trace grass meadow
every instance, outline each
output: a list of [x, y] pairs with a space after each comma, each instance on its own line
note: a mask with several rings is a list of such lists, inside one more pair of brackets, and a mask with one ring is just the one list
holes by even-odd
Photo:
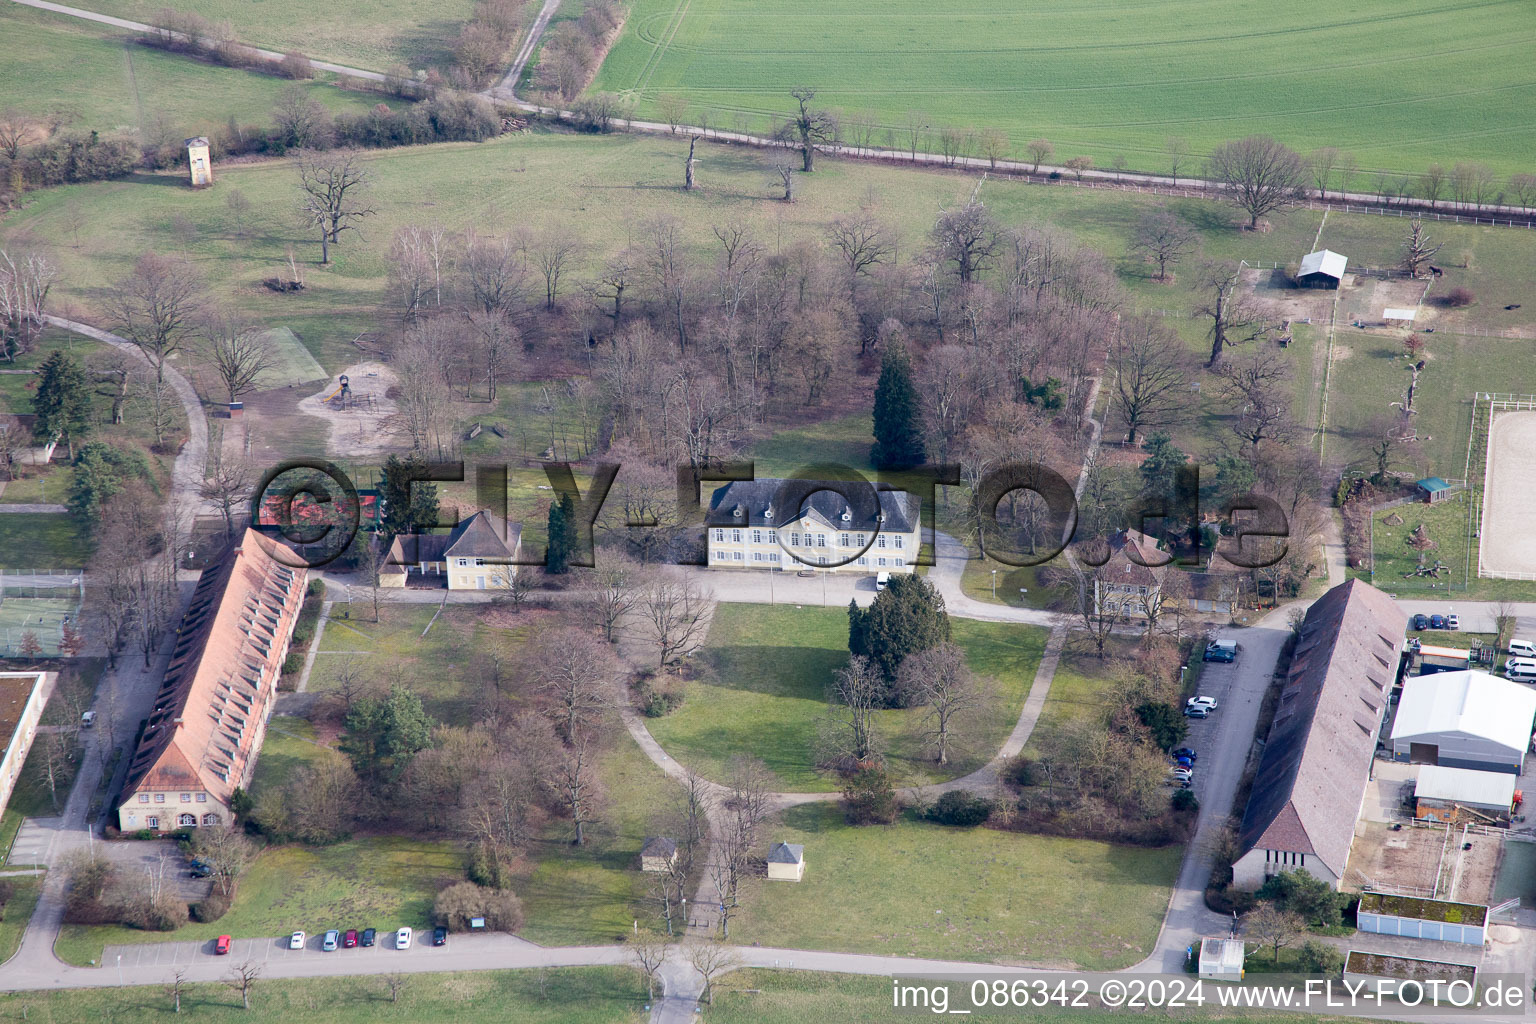
[[805, 844], [806, 871], [800, 884], [759, 881], [732, 927], [733, 941], [804, 949], [834, 949], [890, 955], [1075, 966], [1093, 970], [1121, 968], [1141, 960], [1155, 940], [1183, 854], [1182, 845], [1153, 850], [1094, 842], [975, 829], [952, 829], [905, 817], [890, 827], [849, 827], [835, 806], [809, 805], [785, 812], [772, 839]]
[[451, 45], [460, 28], [473, 14], [474, 0], [446, 0], [430, 3], [423, 0], [344, 0], [322, 4], [306, 3], [302, 0], [87, 0], [75, 6], [119, 17], [146, 22], [163, 7], [196, 13], [216, 22], [229, 21], [241, 42], [278, 51], [298, 50], [309, 57], [380, 72], [399, 62], [415, 70], [436, 66], [445, 69], [451, 60]]
[[1262, 131], [1304, 152], [1326, 144], [1355, 152], [1362, 168], [1417, 172], [1433, 161], [1484, 160], [1504, 173], [1526, 170], [1536, 133], [1519, 112], [1536, 99], [1536, 83], [1518, 69], [1536, 37], [1522, 3], [1435, 4], [1364, 0], [1347, 8], [1277, 9], [1260, 13], [1240, 0], [1094, 1], [1078, 4], [961, 2], [938, 6], [913, 0], [871, 6], [851, 0], [799, 0], [768, 6], [745, 0], [635, 0], [622, 35], [598, 75], [596, 86], [639, 98], [641, 116], [658, 116], [658, 96], [674, 94], [690, 101], [689, 120], [761, 129], [791, 108], [790, 88], [818, 88], [818, 101], [880, 125], [876, 141], [902, 150], [910, 145], [908, 128], [930, 126], [923, 144], [935, 150], [940, 129], [1003, 130], [1021, 157], [1027, 141], [1040, 136], [1054, 141], [1058, 158], [1089, 154], [1101, 168], [1123, 155], [1133, 169], [1166, 172], [1165, 139], [1185, 136], [1197, 155], [1226, 140]]
[[[315, 979], [258, 980], [252, 989], [250, 1011], [243, 1010], [239, 993], [220, 983], [187, 985], [182, 994], [182, 1012], [194, 1020], [278, 1024], [299, 1020], [323, 1020], [332, 1024], [375, 1024], [379, 1021], [453, 1021], [465, 1024], [500, 1024], [511, 1019], [525, 1024], [638, 1024], [645, 1020], [642, 979], [636, 970], [620, 967], [513, 971], [412, 974], [395, 1003], [382, 979], [368, 976]], [[44, 992], [8, 992], [0, 996], [0, 1013], [5, 1019], [57, 1024], [132, 1024], [176, 1018], [169, 998], [158, 985], [127, 988], [107, 987]]]
[[[126, 32], [69, 17], [12, 5], [6, 12], [5, 32], [0, 32], [0, 104], [39, 116], [61, 109], [72, 112], [75, 126], [104, 132], [135, 130], [146, 140], [174, 139], [213, 133], [232, 118], [241, 124], [268, 125], [277, 96], [290, 82], [274, 76], [210, 65], [136, 44]], [[366, 110], [381, 100], [377, 95], [343, 90], [317, 80], [303, 84], [307, 92], [334, 112]], [[249, 11], [261, 11], [271, 0], [239, 5]], [[110, 0], [96, 8], [118, 6]], [[146, 11], [162, 6], [145, 4]]]
[[[839, 780], [816, 770], [814, 753], [819, 731], [827, 717], [826, 685], [847, 661], [847, 618], [845, 609], [722, 604], [716, 610], [708, 641], [699, 659], [707, 666], [703, 678], [688, 683], [686, 703], [671, 715], [647, 722], [652, 734], [672, 756], [712, 779], [725, 779], [732, 756], [749, 755], [761, 758], [776, 777], [775, 788], [787, 791], [837, 791]], [[973, 672], [989, 681], [994, 695], [991, 709], [957, 733], [957, 749], [951, 751], [951, 763], [941, 768], [932, 761], [923, 736], [922, 710], [879, 711], [877, 728], [885, 739], [892, 768], [903, 784], [920, 784], [966, 774], [989, 761], [1014, 725], [1042, 654], [1046, 631], [1030, 627], [954, 619], [954, 640], [964, 649]]]

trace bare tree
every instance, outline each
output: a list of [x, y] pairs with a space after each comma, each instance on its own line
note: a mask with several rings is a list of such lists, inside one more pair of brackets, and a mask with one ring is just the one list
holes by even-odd
[[188, 969], [184, 967], [174, 970], [166, 987], [166, 993], [172, 997], [173, 1001], [174, 1012], [178, 1014], [181, 1012], [181, 1000], [183, 991], [186, 986], [188, 975]]
[[616, 642], [620, 624], [640, 600], [642, 583], [640, 563], [622, 553], [608, 554], [606, 550], [596, 569], [588, 575], [588, 600], [603, 638], [610, 643]]
[[1188, 139], [1180, 136], [1170, 136], [1165, 140], [1164, 151], [1168, 161], [1173, 185], [1177, 187], [1180, 171], [1190, 160], [1190, 145]]
[[714, 992], [714, 982], [717, 977], [739, 966], [739, 959], [730, 948], [711, 942], [705, 942], [684, 947], [689, 962], [702, 978], [704, 983], [702, 996], [706, 1003], [713, 1006]]
[[249, 462], [238, 454], [227, 454], [220, 435], [210, 447], [210, 463], [207, 476], [200, 488], [200, 496], [218, 509], [225, 522], [227, 536], [234, 537], [236, 512], [243, 507], [250, 497], [254, 485], [253, 472]]
[[786, 161], [774, 166], [774, 175], [770, 183], [782, 189], [781, 201], [788, 203], [794, 202], [794, 166]]
[[1254, 340], [1266, 335], [1272, 326], [1268, 312], [1251, 297], [1241, 292], [1241, 268], [1235, 261], [1212, 261], [1200, 269], [1199, 285], [1206, 298], [1195, 310], [1197, 316], [1209, 319], [1212, 348], [1207, 365], [1214, 366], [1220, 361], [1227, 346]]
[[301, 209], [310, 224], [319, 229], [322, 243], [322, 264], [329, 263], [329, 245], [339, 244], [341, 232], [358, 229], [356, 222], [377, 212], [365, 199], [371, 183], [359, 152], [351, 148], [326, 152], [304, 152], [298, 157], [299, 189], [303, 195]]
[[953, 643], [944, 643], [937, 647], [911, 654], [904, 658], [898, 671], [897, 688], [904, 705], [927, 708], [927, 734], [932, 745], [937, 763], [946, 764], [955, 726], [963, 717], [984, 705], [986, 695], [967, 666], [964, 653]]
[[232, 896], [238, 879], [256, 855], [255, 846], [242, 830], [232, 827], [232, 823], [226, 822], [218, 825], [206, 825], [197, 829], [193, 836], [192, 851], [212, 869], [215, 888], [221, 895]]
[[1443, 194], [1446, 184], [1448, 175], [1443, 165], [1435, 163], [1430, 165], [1420, 179], [1423, 197], [1429, 202], [1432, 210], [1436, 208], [1439, 198]]
[[654, 1000], [657, 980], [670, 950], [669, 944], [663, 941], [654, 939], [640, 939], [630, 945], [630, 952], [636, 964], [644, 975], [647, 988], [647, 1000]]
[[1516, 606], [1507, 599], [1499, 599], [1492, 604], [1491, 612], [1496, 628], [1496, 644], [1503, 645], [1511, 638], [1516, 624]]
[[545, 307], [553, 310], [557, 302], [561, 278], [580, 263], [584, 247], [581, 239], [566, 227], [549, 227], [537, 233], [527, 245], [531, 261], [544, 279], [546, 294]]
[[816, 147], [830, 142], [833, 138], [834, 120], [828, 111], [813, 107], [816, 91], [808, 87], [802, 86], [791, 89], [790, 94], [796, 101], [798, 109], [784, 125], [784, 138], [795, 143], [800, 148], [803, 162], [802, 170], [806, 173], [813, 172]]
[[1308, 165], [1312, 178], [1321, 198], [1326, 199], [1329, 185], [1341, 157], [1340, 151], [1334, 147], [1321, 147], [1313, 152], [1308, 159]]
[[953, 264], [960, 284], [967, 285], [991, 264], [1001, 245], [1000, 226], [994, 217], [978, 201], [971, 201], [959, 210], [947, 211], [940, 215], [931, 233], [935, 251], [940, 258]]
[[1038, 173], [1041, 165], [1051, 159], [1054, 154], [1054, 148], [1051, 142], [1042, 138], [1038, 138], [1029, 142], [1026, 146], [1026, 150], [1029, 154], [1032, 162], [1031, 173]]
[[989, 161], [990, 168], [996, 170], [997, 162], [1008, 155], [1010, 148], [1009, 138], [1002, 129], [990, 128], [983, 131], [980, 137], [981, 154]]
[[229, 310], [213, 310], [203, 317], [198, 329], [204, 354], [223, 385], [229, 402], [234, 404], [245, 395], [259, 390], [262, 376], [276, 364], [275, 353], [265, 332], [240, 323]]
[[848, 665], [835, 673], [828, 687], [829, 714], [831, 726], [828, 738], [830, 745], [825, 759], [830, 765], [841, 766], [866, 762], [879, 755], [879, 739], [876, 728], [876, 711], [885, 705], [887, 691], [886, 682], [878, 666], [867, 658], [855, 655], [851, 657]]
[[596, 738], [591, 732], [583, 730], [572, 736], [547, 769], [546, 783], [554, 793], [557, 803], [569, 815], [573, 829], [572, 845], [584, 845], [586, 838], [586, 827], [596, 820], [600, 789], [595, 773], [595, 762], [598, 752]]
[[1182, 258], [1199, 249], [1200, 234], [1194, 227], [1172, 212], [1160, 210], [1149, 212], [1139, 221], [1130, 248], [1131, 252], [1152, 260], [1156, 264], [1158, 280], [1167, 280], [1167, 268], [1180, 262]]
[[106, 311], [114, 329], [137, 347], [155, 368], [157, 382], [164, 382], [164, 363], [178, 351], [198, 325], [203, 306], [205, 284], [190, 262], [180, 257], [169, 257], [148, 251], [137, 259], [131, 272], [112, 286], [105, 301]]
[[1281, 210], [1305, 198], [1306, 166], [1302, 158], [1292, 150], [1268, 136], [1255, 135], [1218, 145], [1208, 160], [1208, 175], [1222, 186], [1233, 202], [1250, 216], [1249, 228], [1257, 228], [1259, 218], [1268, 213]]
[[33, 132], [34, 120], [15, 108], [8, 108], [0, 113], [0, 152], [13, 162], [17, 160], [23, 143]]
[[1430, 239], [1424, 231], [1422, 220], [1416, 217], [1411, 219], [1409, 235], [1403, 246], [1402, 264], [1411, 277], [1418, 277], [1422, 267], [1428, 264], [1440, 250], [1442, 246], [1438, 244], [1431, 244]]
[[690, 191], [696, 187], [695, 174], [695, 154], [698, 135], [690, 135], [688, 154], [685, 161], [685, 174], [684, 189]]
[[709, 612], [713, 599], [711, 592], [696, 582], [692, 576], [681, 577], [670, 574], [658, 574], [647, 586], [640, 600], [640, 611], [649, 628], [649, 638], [658, 650], [658, 667], [663, 669], [678, 658], [690, 654], [702, 643], [707, 632]]
[[1243, 922], [1246, 931], [1263, 945], [1272, 948], [1274, 962], [1278, 964], [1280, 950], [1292, 943], [1305, 930], [1305, 921], [1296, 913], [1280, 909], [1272, 902], [1265, 901], [1245, 916]]
[[240, 994], [244, 1009], [248, 1011], [250, 1007], [250, 996], [251, 990], [261, 973], [261, 965], [251, 961], [247, 961], [233, 968], [225, 980], [226, 985]]
[[1154, 316], [1144, 315], [1120, 320], [1115, 327], [1109, 362], [1114, 371], [1113, 399], [1115, 411], [1125, 428], [1124, 442], [1134, 445], [1140, 433], [1169, 425], [1186, 412], [1189, 402], [1189, 372], [1191, 360], [1182, 339]]
[[47, 297], [57, 273], [56, 265], [40, 253], [13, 254], [0, 247], [0, 355], [13, 363], [16, 355], [29, 352], [46, 324], [46, 309]]
[[1528, 208], [1536, 203], [1536, 174], [1526, 173], [1515, 173], [1510, 176], [1508, 185], [1517, 205], [1523, 208]]
[[527, 651], [528, 662], [540, 682], [539, 690], [549, 707], [549, 713], [566, 737], [573, 737], [580, 731], [594, 727], [603, 711], [613, 705], [618, 667], [610, 646], [586, 630], [573, 627], [562, 627], [541, 632]]
[[1240, 359], [1222, 363], [1217, 372], [1221, 379], [1219, 395], [1232, 413], [1231, 430], [1244, 443], [1249, 458], [1257, 464], [1261, 446], [1269, 440], [1288, 441], [1296, 430], [1291, 411], [1292, 397], [1290, 364], [1274, 347], [1256, 347]]
[[1127, 619], [1121, 601], [1111, 599], [1104, 593], [1099, 571], [1073, 558], [1056, 560], [1041, 571], [1042, 581], [1055, 590], [1063, 610], [1063, 625], [1067, 630], [1067, 643], [1084, 643], [1100, 659], [1104, 659], [1106, 646], [1115, 629]]
[[225, 196], [225, 206], [234, 218], [235, 224], [234, 234], [237, 239], [243, 239], [246, 234], [246, 220], [252, 205], [248, 197], [241, 190], [233, 189]]
[[856, 299], [859, 278], [868, 275], [872, 268], [891, 259], [895, 253], [895, 242], [887, 228], [867, 212], [858, 215], [835, 218], [827, 230], [828, 237], [848, 268], [850, 290]]
[[658, 94], [655, 101], [658, 112], [674, 133], [678, 126], [686, 121], [688, 109], [690, 104], [687, 98], [676, 93], [667, 92]]
[[409, 976], [399, 971], [385, 973], [381, 978], [389, 994], [391, 1003], [397, 1004], [401, 994], [406, 990], [409, 980]]
[[46, 732], [41, 735], [26, 763], [35, 781], [47, 788], [52, 806], [55, 812], [60, 809], [58, 787], [70, 774], [74, 759], [73, 736], [65, 732]]

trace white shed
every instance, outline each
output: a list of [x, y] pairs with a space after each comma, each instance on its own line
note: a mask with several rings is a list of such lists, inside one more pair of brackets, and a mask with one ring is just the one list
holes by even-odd
[[1238, 939], [1202, 938], [1199, 959], [1198, 976], [1203, 979], [1231, 981], [1242, 981], [1244, 974], [1245, 949], [1243, 941]]
[[1394, 760], [1430, 765], [1519, 774], [1536, 719], [1536, 693], [1524, 686], [1475, 670], [1442, 672], [1406, 679], [1392, 729], [1391, 740]]
[[1419, 771], [1415, 784], [1416, 817], [1451, 821], [1456, 815], [1458, 807], [1496, 816], [1509, 815], [1513, 803], [1517, 777], [1507, 772], [1490, 772], [1425, 764]]
[[1347, 267], [1347, 256], [1325, 249], [1310, 253], [1302, 258], [1297, 276], [1297, 283], [1305, 287], [1315, 287], [1338, 288], [1342, 281]]
[[767, 857], [767, 870], [769, 879], [778, 880], [785, 880], [797, 882], [802, 880], [805, 866], [803, 845], [778, 842], [770, 847]]

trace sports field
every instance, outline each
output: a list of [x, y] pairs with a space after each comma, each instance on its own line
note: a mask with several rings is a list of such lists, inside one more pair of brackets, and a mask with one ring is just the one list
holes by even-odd
[[1102, 168], [1123, 154], [1131, 168], [1166, 171], [1165, 139], [1184, 136], [1198, 155], [1224, 140], [1264, 131], [1305, 152], [1327, 144], [1354, 151], [1362, 168], [1417, 173], [1433, 162], [1484, 161], [1503, 174], [1528, 170], [1536, 132], [1526, 112], [1536, 100], [1536, 78], [1529, 59], [1536, 27], [1524, 0], [1361, 0], [1344, 6], [1321, 4], [1257, 7], [1242, 0], [1088, 0], [1070, 5], [1034, 0], [958, 0], [945, 4], [906, 0], [875, 4], [846, 0], [635, 0], [621, 38], [601, 70], [595, 87], [635, 95], [641, 116], [658, 116], [658, 95], [675, 94], [689, 100], [691, 122], [705, 109], [713, 127], [763, 126], [769, 117], [788, 112], [792, 86], [818, 88], [818, 101], [882, 125], [876, 143], [907, 148], [905, 125], [928, 126], [932, 148], [941, 128], [1005, 130], [1017, 155], [1037, 136], [1053, 141], [1058, 159], [1087, 154]]
[[0, 598], [0, 656], [13, 656], [19, 654], [24, 635], [29, 631], [35, 635], [44, 654], [57, 654], [62, 622], [66, 617], [73, 618], [78, 612], [79, 602], [73, 598], [39, 598], [7, 597]]
[[1488, 449], [1479, 570], [1530, 579], [1536, 572], [1536, 548], [1531, 539], [1536, 528], [1536, 512], [1530, 500], [1532, 471], [1536, 464], [1536, 411], [1510, 411], [1494, 415]]

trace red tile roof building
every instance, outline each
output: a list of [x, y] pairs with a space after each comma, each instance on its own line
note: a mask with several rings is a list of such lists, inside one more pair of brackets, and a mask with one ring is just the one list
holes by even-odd
[[231, 822], [230, 799], [237, 787], [248, 787], [275, 698], [278, 678], [304, 594], [306, 570], [289, 566], [277, 556], [277, 545], [253, 530], [246, 530], [213, 567], [204, 571], [198, 583], [152, 711], [131, 760], [119, 808], [119, 824], [122, 831], [167, 830]]

